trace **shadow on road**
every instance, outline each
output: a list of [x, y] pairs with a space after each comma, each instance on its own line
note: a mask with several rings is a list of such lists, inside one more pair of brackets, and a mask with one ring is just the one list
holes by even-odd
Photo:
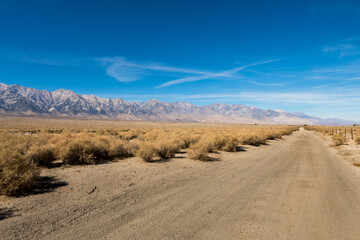
[[246, 148], [247, 147], [241, 146], [237, 146], [236, 148], [236, 152], [243, 152], [247, 151]]
[[219, 158], [213, 157], [209, 157], [208, 160], [208, 162], [221, 161], [221, 159]]
[[51, 192], [60, 187], [62, 187], [68, 185], [68, 183], [63, 181], [58, 180], [56, 177], [48, 176], [41, 176], [39, 180], [34, 186], [26, 195], [34, 195], [46, 193]]
[[14, 216], [14, 214], [17, 210], [13, 208], [0, 208], [0, 221]]

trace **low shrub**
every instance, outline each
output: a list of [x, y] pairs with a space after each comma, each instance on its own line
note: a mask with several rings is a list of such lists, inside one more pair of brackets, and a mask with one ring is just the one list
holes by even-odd
[[240, 126], [211, 125], [204, 127], [206, 125], [183, 125], [171, 124], [168, 128], [160, 127], [130, 127], [112, 128], [108, 126], [102, 129], [97, 127], [85, 128], [72, 128], [71, 125], [66, 127], [58, 126], [52, 126], [48, 129], [41, 128], [41, 130], [17, 129], [0, 133], [0, 151], [5, 145], [11, 147], [12, 151], [37, 166], [51, 166], [55, 159], [63, 160], [64, 164], [94, 164], [100, 161], [138, 156], [147, 161], [153, 161], [162, 158], [172, 158], [181, 149], [190, 148], [189, 154], [192, 158], [206, 161], [208, 158], [208, 153], [215, 153], [220, 150], [223, 151], [236, 151], [238, 144], [246, 144], [258, 146], [266, 143], [267, 139], [281, 138], [282, 135], [288, 134], [299, 128], [288, 126], [252, 126], [248, 125]]
[[129, 141], [138, 137], [142, 132], [139, 130], [129, 130], [129, 131], [122, 133], [119, 135], [121, 139]]
[[134, 155], [128, 141], [121, 140], [120, 138], [111, 136], [100, 136], [102, 137], [92, 138], [92, 140], [94, 144], [100, 147], [106, 152], [107, 158], [112, 159], [117, 158], [121, 158], [121, 159], [134, 156]]
[[190, 149], [188, 153], [188, 157], [191, 159], [203, 161], [209, 161], [210, 159], [208, 155], [208, 150], [204, 144], [195, 144], [191, 146], [190, 145]]
[[25, 192], [32, 188], [36, 182], [40, 173], [40, 172], [33, 162], [29, 160], [23, 155], [14, 149], [9, 148], [7, 149], [0, 149], [0, 195], [4, 195], [15, 196]]
[[222, 150], [225, 145], [227, 144], [228, 140], [226, 137], [222, 137], [216, 136], [218, 137], [213, 138], [210, 143], [211, 147], [212, 147], [211, 152], [215, 152], [219, 150]]
[[282, 139], [282, 135], [286, 135], [285, 132], [274, 132], [276, 131], [269, 133], [267, 135], [267, 139], [270, 140], [278, 139]]
[[250, 136], [243, 136], [241, 140], [240, 141], [241, 144], [246, 145], [260, 146], [261, 144], [265, 144], [266, 142], [266, 138], [262, 136], [252, 135], [248, 135]]
[[162, 158], [170, 158], [174, 157], [177, 152], [179, 152], [180, 148], [180, 146], [173, 142], [168, 142], [162, 141], [164, 142], [159, 142], [157, 145], [157, 155]]
[[136, 153], [136, 156], [139, 157], [148, 162], [150, 162], [154, 161], [154, 157], [155, 159], [158, 155], [158, 149], [154, 144], [145, 142], [143, 143], [142, 143]]
[[237, 147], [239, 143], [239, 142], [236, 138], [232, 137], [234, 138], [228, 138], [225, 144], [222, 148], [221, 150], [229, 152], [235, 152], [237, 151]]
[[105, 129], [95, 132], [100, 135], [108, 135], [115, 136], [119, 136], [119, 134], [116, 130], [110, 129]]
[[355, 142], [358, 144], [360, 144], [360, 136], [358, 136], [355, 138]]
[[69, 142], [64, 146], [59, 155], [59, 158], [62, 159], [65, 164], [75, 165], [82, 164], [95, 164], [100, 161], [108, 159], [108, 151], [103, 147], [105, 146], [95, 144], [94, 142], [88, 139], [76, 139]]
[[184, 143], [182, 147], [183, 148], [185, 149], [190, 147], [191, 144], [194, 144], [198, 142], [200, 138], [200, 136], [199, 136], [185, 135], [187, 136], [182, 136], [183, 143]]
[[39, 166], [43, 166], [50, 167], [55, 159], [55, 156], [53, 148], [47, 145], [43, 146], [33, 145], [35, 146], [31, 146], [25, 155], [27, 159], [34, 163], [35, 165]]
[[141, 158], [146, 161], [150, 162], [155, 160], [155, 158], [170, 158], [174, 157], [176, 153], [180, 151], [180, 146], [174, 142], [168, 141], [169, 142], [163, 141], [159, 141], [161, 142], [142, 142], [138, 145], [138, 149], [136, 152], [136, 156]]
[[343, 135], [335, 134], [337, 135], [333, 135], [331, 138], [334, 146], [339, 146], [345, 144], [347, 140], [346, 137], [342, 136]]
[[214, 141], [210, 139], [203, 138], [198, 142], [190, 146], [190, 149], [195, 149], [193, 148], [200, 149], [201, 149], [207, 152], [208, 153], [216, 153], [218, 149], [217, 148]]
[[132, 140], [128, 142], [126, 142], [125, 147], [129, 153], [129, 157], [132, 156], [132, 157], [137, 155], [136, 154], [140, 147], [140, 141], [135, 139]]

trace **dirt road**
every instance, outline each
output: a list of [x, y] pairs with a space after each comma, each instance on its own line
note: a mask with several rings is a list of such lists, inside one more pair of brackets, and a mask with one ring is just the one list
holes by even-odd
[[246, 151], [234, 153], [222, 153], [222, 161], [204, 163], [186, 159], [181, 155], [169, 162], [159, 163], [144, 163], [135, 158], [114, 163], [95, 166], [45, 170], [43, 174], [54, 176], [65, 183], [50, 183], [48, 192], [17, 199], [6, 200], [0, 203], [4, 217], [0, 222], [0, 239], [171, 239], [360, 239], [360, 177], [355, 174], [357, 169], [349, 166], [332, 155], [323, 139], [312, 132], [300, 131], [282, 140], [272, 141], [269, 145], [261, 147], [245, 147]]

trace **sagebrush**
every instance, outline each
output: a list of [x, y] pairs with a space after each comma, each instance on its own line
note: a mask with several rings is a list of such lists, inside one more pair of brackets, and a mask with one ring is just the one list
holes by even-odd
[[[71, 165], [92, 164], [137, 156], [145, 161], [149, 162], [173, 158], [178, 152], [187, 152], [188, 157], [196, 160], [207, 161], [211, 159], [208, 154], [223, 151], [233, 152], [237, 151], [239, 145], [249, 144], [257, 146], [265, 143], [270, 139], [281, 138], [297, 129], [297, 126], [274, 126], [205, 124], [167, 123], [136, 123], [122, 127], [112, 127], [108, 124], [118, 124], [118, 122], [112, 122], [60, 120], [49, 120], [50, 122], [55, 121], [53, 125], [44, 125], [44, 119], [39, 120], [42, 124], [36, 125], [31, 118], [28, 122], [22, 122], [19, 126], [15, 127], [9, 123], [7, 127], [0, 129], [0, 195], [17, 195], [27, 191], [33, 187], [37, 180], [42, 167], [53, 167], [55, 160], [58, 164]], [[64, 124], [62, 123], [77, 123], [74, 125]], [[79, 121], [82, 126], [76, 125]]]

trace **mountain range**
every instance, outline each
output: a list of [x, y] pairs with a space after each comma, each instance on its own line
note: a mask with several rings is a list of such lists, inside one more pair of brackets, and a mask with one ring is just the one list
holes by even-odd
[[202, 106], [197, 106], [187, 102], [162, 102], [155, 99], [145, 102], [128, 102], [120, 98], [113, 99], [98, 97], [94, 95], [80, 95], [70, 90], [60, 89], [51, 92], [46, 90], [39, 90], [16, 85], [7, 85], [0, 82], [0, 115], [35, 116], [76, 118], [110, 119], [127, 120], [197, 122], [222, 123], [259, 124], [292, 124], [301, 125], [305, 124], [312, 125], [351, 125], [356, 122], [339, 119], [325, 119], [309, 116], [302, 113], [293, 113], [277, 110], [262, 109], [236, 104], [232, 105], [224, 104], [214, 104]]

